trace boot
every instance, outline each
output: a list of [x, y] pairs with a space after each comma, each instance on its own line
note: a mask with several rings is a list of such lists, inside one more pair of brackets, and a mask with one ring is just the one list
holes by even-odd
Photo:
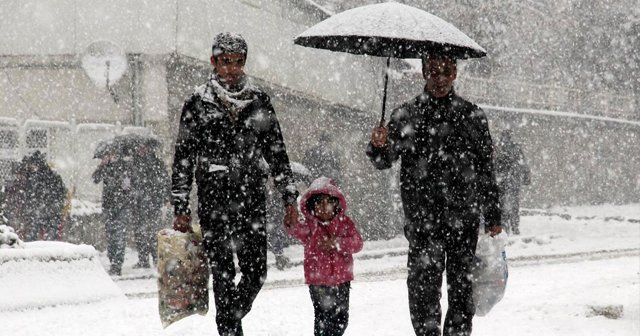
[[108, 272], [109, 275], [116, 276], [120, 276], [121, 274], [121, 265], [111, 264], [110, 268]]
[[290, 262], [289, 258], [283, 255], [276, 255], [276, 260], [275, 264], [277, 269], [279, 270], [283, 270], [290, 267]]
[[146, 259], [140, 259], [133, 267], [134, 269], [145, 268], [150, 268], [150, 265], [148, 260]]

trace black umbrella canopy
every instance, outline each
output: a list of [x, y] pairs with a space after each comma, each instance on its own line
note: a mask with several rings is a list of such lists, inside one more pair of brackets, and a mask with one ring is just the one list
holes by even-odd
[[[359, 7], [339, 13], [313, 26], [295, 38], [294, 43], [302, 46], [348, 53], [387, 57], [387, 69], [389, 65], [389, 58], [421, 58], [427, 55], [434, 55], [450, 57], [458, 59], [476, 58], [486, 56], [486, 51], [474, 41], [451, 24], [440, 18], [425, 11], [409, 6], [392, 2]], [[381, 120], [380, 125], [384, 125], [385, 115], [388, 72], [385, 73]]]
[[113, 138], [105, 140], [99, 142], [96, 147], [94, 151], [94, 158], [100, 158], [100, 159], [104, 157], [108, 154], [113, 152], [117, 149], [116, 148], [113, 142]]
[[154, 150], [161, 145], [161, 144], [157, 137], [150, 135], [146, 135], [132, 133], [126, 134], [119, 135], [111, 139], [105, 140], [98, 144], [94, 153], [94, 158], [101, 158], [108, 154], [116, 154], [125, 156], [134, 154], [137, 149], [143, 147], [147, 147]]
[[487, 52], [474, 41], [451, 24], [440, 18], [425, 11], [403, 4], [392, 2], [364, 6], [345, 11], [335, 15], [315, 25], [296, 37], [294, 43], [303, 46], [342, 52], [386, 57], [407, 58], [420, 58], [427, 54], [436, 54], [461, 59], [484, 57]]

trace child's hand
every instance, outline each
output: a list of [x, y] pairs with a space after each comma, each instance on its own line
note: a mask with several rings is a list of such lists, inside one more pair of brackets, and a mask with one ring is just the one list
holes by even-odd
[[320, 241], [318, 245], [321, 250], [327, 251], [331, 251], [336, 250], [336, 241], [334, 237], [323, 237]]
[[285, 227], [291, 228], [295, 226], [298, 220], [299, 213], [298, 212], [297, 208], [292, 205], [287, 205], [285, 209], [285, 215], [283, 221]]

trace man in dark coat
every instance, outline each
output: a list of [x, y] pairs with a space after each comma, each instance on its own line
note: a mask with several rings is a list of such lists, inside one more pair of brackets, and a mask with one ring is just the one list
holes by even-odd
[[522, 185], [530, 185], [530, 172], [522, 150], [520, 146], [512, 140], [512, 134], [511, 130], [506, 130], [501, 133], [500, 140], [496, 149], [496, 155], [495, 159], [497, 180], [501, 191], [501, 200], [503, 225], [508, 233], [512, 233], [516, 235], [520, 234], [519, 226], [520, 218], [519, 212], [520, 204], [520, 194]]
[[122, 265], [124, 261], [125, 248], [126, 244], [126, 230], [133, 219], [137, 210], [136, 206], [134, 190], [134, 182], [133, 157], [129, 155], [124, 155], [114, 150], [103, 156], [101, 162], [95, 171], [92, 176], [94, 183], [98, 183], [103, 182], [102, 199], [102, 215], [105, 228], [107, 243], [107, 255], [111, 265], [110, 266], [109, 274], [114, 275], [121, 275]]
[[[207, 83], [197, 88], [184, 104], [175, 149], [172, 180], [172, 194], [175, 214], [174, 229], [181, 231], [191, 230], [189, 199], [194, 174], [198, 188], [198, 214], [212, 274], [216, 308], [216, 319], [219, 335], [236, 336], [243, 335], [241, 320], [249, 311], [266, 278], [267, 244], [265, 226], [265, 186], [266, 176], [259, 162], [264, 158], [268, 164], [277, 189], [281, 193], [285, 207], [285, 222], [292, 224], [297, 220], [298, 213], [295, 204], [297, 195], [288, 157], [278, 121], [268, 95], [248, 82], [243, 70], [247, 55], [247, 44], [239, 34], [221, 33], [214, 38], [211, 60], [213, 74]], [[235, 285], [234, 251], [237, 256], [242, 275], [239, 284]]]
[[330, 136], [325, 132], [321, 132], [319, 139], [318, 144], [312, 147], [306, 151], [302, 162], [309, 170], [311, 174], [312, 180], [321, 177], [328, 177], [340, 184], [342, 183], [342, 169], [338, 154], [330, 148]]
[[163, 225], [162, 220], [162, 208], [169, 199], [170, 191], [169, 193], [170, 179], [165, 164], [157, 155], [154, 146], [142, 143], [136, 150], [136, 155], [134, 156], [135, 182], [135, 199], [137, 211], [134, 214], [134, 221], [133, 225], [135, 241], [138, 252], [138, 261], [133, 268], [150, 268], [149, 257], [151, 255], [153, 262], [157, 263], [157, 233]]
[[408, 266], [409, 272], [407, 281], [411, 317], [416, 336], [440, 336], [442, 274], [446, 271], [448, 294], [448, 309], [442, 330], [445, 336], [470, 335], [475, 312], [469, 275], [475, 251], [481, 217], [485, 219], [487, 232], [493, 235], [501, 232], [498, 188], [495, 182], [492, 159], [492, 143], [486, 118], [480, 108], [455, 94], [453, 84], [457, 74], [456, 60], [446, 56], [432, 55], [423, 59], [423, 75], [427, 83], [422, 94], [393, 111], [389, 124], [374, 129], [367, 153], [376, 169], [389, 169], [396, 160], [401, 160], [401, 194], [406, 222], [404, 230], [409, 243]]
[[47, 163], [46, 158], [39, 150], [32, 154], [23, 158], [18, 174], [22, 179], [19, 184], [21, 186], [23, 195], [19, 199], [23, 202], [20, 206], [21, 210], [21, 219], [25, 226], [25, 241], [31, 241], [38, 240], [42, 237], [46, 240], [56, 240], [58, 237], [58, 230], [61, 223], [67, 191], [63, 181], [59, 174], [52, 170]]

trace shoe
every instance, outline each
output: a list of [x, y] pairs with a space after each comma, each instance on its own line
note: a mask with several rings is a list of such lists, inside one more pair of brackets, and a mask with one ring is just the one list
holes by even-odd
[[150, 268], [150, 265], [148, 261], [141, 261], [143, 260], [139, 261], [132, 267], [135, 269], [146, 268]]
[[290, 259], [283, 255], [277, 255], [275, 264], [277, 269], [279, 270], [283, 270], [290, 267]]
[[120, 276], [122, 272], [121, 271], [121, 266], [119, 265], [112, 264], [108, 272], [108, 274], [113, 276], [115, 275]]

